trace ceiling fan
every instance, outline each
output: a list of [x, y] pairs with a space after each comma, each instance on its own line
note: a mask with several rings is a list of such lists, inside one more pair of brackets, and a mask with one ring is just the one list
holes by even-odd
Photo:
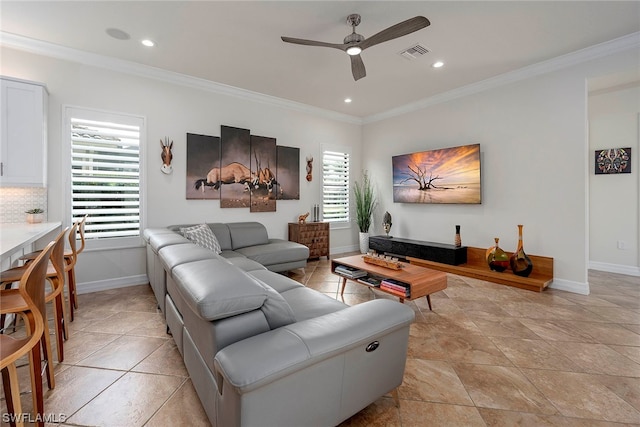
[[345, 38], [343, 44], [338, 44], [281, 36], [282, 41], [289, 43], [311, 46], [328, 47], [338, 49], [344, 51], [350, 56], [352, 72], [355, 81], [366, 76], [366, 70], [360, 54], [363, 50], [378, 44], [404, 36], [426, 27], [430, 25], [430, 21], [426, 17], [418, 16], [409, 19], [385, 29], [366, 39], [361, 35], [356, 33], [356, 27], [361, 23], [361, 18], [359, 14], [350, 14], [347, 18], [347, 23], [352, 26], [353, 32]]

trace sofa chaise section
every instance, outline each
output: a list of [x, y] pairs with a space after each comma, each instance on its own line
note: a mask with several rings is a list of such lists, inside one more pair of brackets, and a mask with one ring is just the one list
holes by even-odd
[[[221, 256], [229, 259], [239, 257], [247, 258], [257, 262], [272, 271], [281, 272], [305, 267], [309, 254], [309, 247], [282, 239], [269, 238], [266, 228], [260, 222], [236, 222], [234, 223], [207, 223], [216, 237], [221, 248]], [[169, 230], [179, 233], [180, 228], [190, 227], [195, 224], [171, 225]]]
[[[193, 247], [198, 247], [181, 235], [180, 229], [194, 226], [195, 224], [174, 225], [166, 228], [151, 228], [143, 230], [143, 238], [147, 244], [146, 253], [147, 273], [149, 281], [162, 313], [165, 314], [165, 295], [172, 268], [182, 262], [206, 258], [221, 257], [245, 271], [264, 269], [279, 272], [305, 267], [309, 252], [306, 246], [280, 239], [270, 239], [263, 224], [256, 222], [240, 222], [236, 223], [206, 223], [214, 234], [221, 248], [221, 254], [207, 253], [205, 248], [200, 248], [193, 259], [191, 254], [185, 254], [183, 260], [179, 255], [183, 250], [172, 251], [168, 249], [164, 250], [165, 257], [172, 258], [162, 261], [164, 257], [159, 254], [163, 249], [174, 245], [189, 244]], [[176, 255], [179, 259], [173, 259]]]
[[[392, 300], [375, 300], [351, 307], [278, 274], [265, 270], [246, 273], [221, 260], [202, 260], [175, 267], [173, 274], [176, 286], [168, 288], [168, 299], [181, 301], [182, 311], [174, 314], [183, 320], [180, 346], [192, 381], [208, 416], [214, 426], [279, 426], [336, 425], [401, 384], [404, 371], [410, 324], [414, 317], [413, 310]], [[285, 289], [280, 293], [266, 283], [276, 276], [292, 283], [276, 283], [276, 287]]]
[[218, 404], [215, 424], [219, 426], [334, 426], [347, 419], [402, 383], [406, 359], [410, 324], [414, 316], [412, 310], [391, 300], [376, 300], [296, 323], [237, 342], [217, 352], [214, 362]]

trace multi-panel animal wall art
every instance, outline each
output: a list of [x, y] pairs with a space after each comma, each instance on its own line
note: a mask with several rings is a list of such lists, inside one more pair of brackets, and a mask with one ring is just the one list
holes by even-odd
[[249, 129], [244, 129], [226, 126], [221, 126], [221, 158], [220, 179], [222, 184], [220, 187], [220, 207], [225, 208], [250, 207], [250, 186], [252, 179], [250, 167], [250, 156], [251, 138]]
[[276, 200], [299, 200], [300, 191], [299, 148], [277, 146], [275, 138], [250, 135], [250, 130], [221, 125], [221, 137], [217, 137], [187, 133], [187, 172], [186, 195], [187, 199], [220, 199], [220, 207], [226, 208], [249, 207], [251, 212], [274, 212], [276, 208]]
[[276, 212], [276, 195], [279, 186], [274, 173], [271, 168], [275, 168], [276, 162], [276, 138], [271, 138], [251, 135], [251, 169], [252, 177], [250, 193], [250, 212]]
[[294, 147], [276, 146], [277, 156], [277, 161], [276, 176], [279, 183], [279, 191], [276, 197], [281, 200], [300, 200], [300, 169], [299, 165], [300, 153], [300, 149]]
[[220, 199], [220, 183], [219, 179], [220, 167], [220, 138], [212, 136], [202, 135], [187, 133], [187, 138], [186, 199]]

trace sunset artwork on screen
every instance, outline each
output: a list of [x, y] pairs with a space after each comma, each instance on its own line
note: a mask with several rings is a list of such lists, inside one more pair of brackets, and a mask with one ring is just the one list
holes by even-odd
[[393, 177], [393, 201], [401, 203], [463, 204], [481, 204], [480, 143], [462, 146], [425, 151], [392, 157]]

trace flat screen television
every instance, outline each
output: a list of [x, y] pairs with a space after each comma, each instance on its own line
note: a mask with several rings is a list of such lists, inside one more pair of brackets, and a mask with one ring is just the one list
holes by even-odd
[[397, 203], [459, 204], [481, 204], [480, 144], [468, 145], [417, 152], [392, 157], [393, 179], [393, 201]]

